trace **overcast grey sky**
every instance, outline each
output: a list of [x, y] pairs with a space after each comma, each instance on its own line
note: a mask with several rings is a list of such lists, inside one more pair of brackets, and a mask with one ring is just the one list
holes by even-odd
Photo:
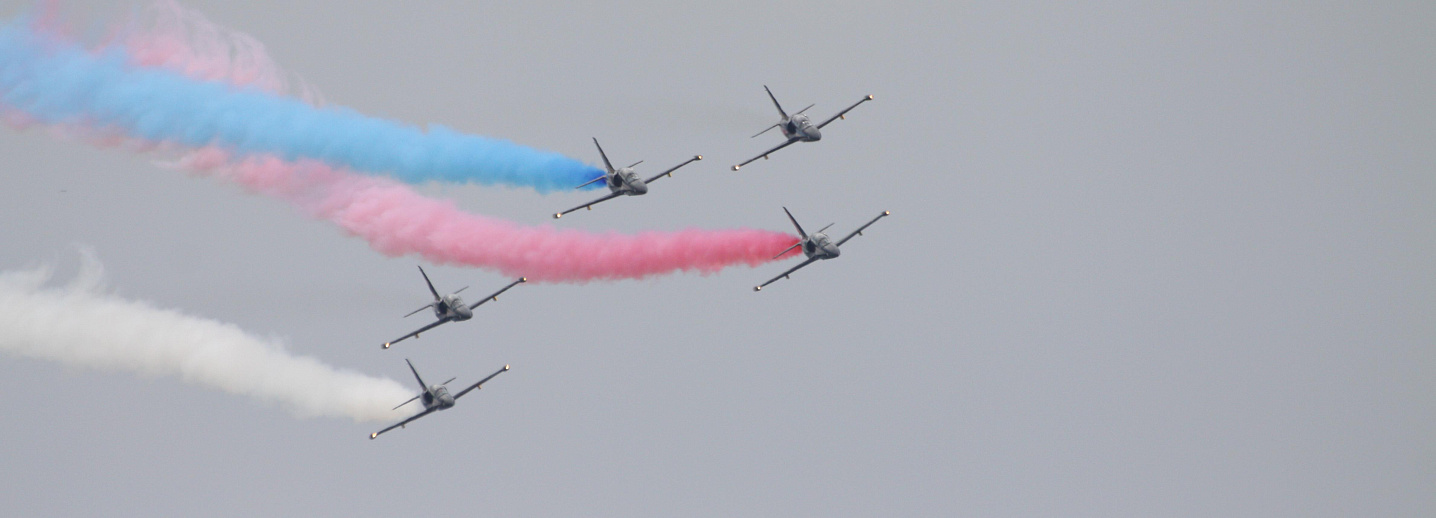
[[[884, 209], [894, 212], [829, 260], [757, 294], [750, 289], [784, 265], [631, 282], [521, 286], [468, 321], [382, 351], [375, 345], [412, 327], [402, 316], [428, 297], [411, 258], [389, 258], [280, 202], [155, 166], [148, 157], [58, 140], [43, 132], [0, 129], [0, 270], [57, 262], [69, 276], [76, 242], [95, 248], [118, 294], [232, 323], [332, 364], [406, 382], [405, 356], [431, 377], [475, 379], [508, 362], [514, 368], [457, 407], [370, 442], [373, 426], [336, 419], [296, 419], [278, 408], [169, 379], [90, 371], [0, 356], [0, 499], [9, 515], [343, 516], [1421, 516], [1436, 513], [1436, 208], [1436, 8], [1425, 2], [982, 3], [756, 2], [616, 4], [320, 1], [234, 2], [192, 0], [184, 4], [264, 42], [275, 59], [338, 103], [371, 115], [501, 137], [597, 163], [589, 138], [598, 136], [615, 162], [675, 163], [697, 152], [706, 156], [642, 198], [623, 199], [561, 221], [561, 227], [622, 230], [748, 227], [787, 231], [784, 204], [804, 222], [845, 232]], [[797, 145], [737, 173], [725, 169], [778, 140], [747, 137], [775, 121], [761, 87], [822, 117], [870, 93], [877, 98], [825, 129], [822, 143]], [[420, 189], [472, 211], [534, 224], [591, 196], [431, 184]], [[499, 287], [505, 277], [477, 269], [425, 266], [439, 286]], [[76, 2], [98, 14], [124, 11], [106, 2]], [[29, 2], [4, 2], [9, 17]]]

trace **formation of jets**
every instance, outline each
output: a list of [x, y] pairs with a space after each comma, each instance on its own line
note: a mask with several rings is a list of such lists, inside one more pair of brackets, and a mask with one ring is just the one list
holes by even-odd
[[[643, 160], [621, 168], [614, 167], [595, 137], [594, 142], [607, 172], [574, 188], [580, 189], [601, 181], [610, 190], [607, 195], [553, 215], [556, 220], [567, 214], [622, 196], [640, 196], [647, 193], [649, 184], [689, 164], [703, 159], [702, 155], [697, 155], [649, 178], [640, 177], [634, 170]], [[844, 119], [851, 110], [875, 97], [868, 95], [820, 123], [815, 124], [804, 114], [813, 104], [791, 114], [785, 111], [766, 84], [764, 88], [780, 116], [780, 120], [752, 137], [756, 138], [774, 128], [779, 128], [785, 139], [783, 143], [732, 167], [733, 171], [798, 142], [816, 142], [822, 139], [821, 129], [839, 119]], [[890, 213], [885, 211], [835, 242], [824, 232], [834, 224], [828, 225], [811, 234], [807, 233], [785, 206], [784, 211], [800, 237], [799, 241], [776, 255], [776, 259], [799, 247], [807, 259], [753, 289], [757, 291], [815, 262], [839, 257], [844, 244]], [[437, 320], [412, 332], [383, 344], [383, 349], [388, 349], [395, 344], [446, 323], [472, 319], [474, 310], [484, 303], [497, 300], [497, 296], [527, 280], [523, 276], [477, 302], [467, 305], [459, 295], [467, 286], [443, 296], [435, 289], [426, 272], [418, 267], [433, 297], [432, 302], [409, 313], [406, 317], [431, 308]], [[446, 386], [457, 377], [436, 385], [426, 385], [410, 360], [405, 359], [420, 388], [419, 394], [396, 406], [396, 410], [417, 400], [424, 406], [421, 412], [371, 434], [371, 439], [435, 412], [453, 407], [458, 399], [509, 369], [508, 365], [460, 391], [451, 394]]]

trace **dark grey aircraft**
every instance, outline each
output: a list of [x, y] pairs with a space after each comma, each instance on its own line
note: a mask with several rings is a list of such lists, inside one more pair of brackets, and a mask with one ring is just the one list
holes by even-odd
[[759, 136], [776, 127], [780, 129], [787, 140], [783, 143], [753, 158], [732, 167], [732, 171], [737, 171], [742, 167], [760, 158], [767, 159], [770, 154], [797, 142], [816, 142], [822, 139], [820, 129], [838, 119], [845, 119], [845, 114], [864, 102], [874, 99], [874, 95], [869, 95], [819, 124], [814, 125], [803, 112], [815, 105], [811, 105], [791, 115], [786, 113], [766, 85], [764, 87], [781, 116], [780, 121], [756, 134], [752, 138]]
[[416, 400], [420, 400], [425, 407], [422, 412], [377, 432], [371, 434], [371, 439], [395, 428], [403, 428], [409, 423], [436, 411], [447, 409], [454, 406], [457, 399], [474, 390], [481, 388], [482, 384], [502, 373], [507, 371], [510, 367], [506, 365], [501, 369], [455, 394], [450, 394], [446, 385], [457, 378], [451, 378], [442, 384], [430, 386], [425, 383], [407, 358], [406, 360], [421, 388], [421, 393], [413, 398], [395, 407], [395, 410]]
[[421, 333], [447, 322], [469, 320], [473, 315], [472, 310], [489, 301], [496, 300], [497, 296], [518, 284], [526, 282], [526, 277], [522, 277], [487, 297], [471, 305], [465, 305], [463, 299], [457, 294], [467, 288], [467, 286], [441, 297], [435, 289], [420, 265], [419, 270], [434, 297], [434, 302], [413, 311], [404, 317], [411, 316], [427, 308], [432, 308], [438, 320], [406, 335], [383, 344], [382, 348], [386, 349], [399, 342], [411, 337], [418, 338]]
[[803, 262], [753, 289], [758, 292], [764, 287], [778, 280], [789, 277], [791, 273], [816, 261], [837, 258], [840, 254], [840, 247], [849, 240], [856, 236], [861, 235], [862, 231], [882, 218], [890, 215], [890, 211], [885, 211], [870, 221], [837, 242], [833, 243], [823, 231], [832, 226], [831, 223], [811, 235], [807, 234], [788, 210], [784, 206], [784, 211], [797, 230], [801, 237], [800, 241], [774, 257], [775, 259], [787, 253], [794, 248], [800, 246], [807, 259]]
[[554, 214], [555, 220], [563, 215], [585, 208], [590, 209], [594, 205], [622, 195], [633, 196], [645, 195], [648, 191], [647, 184], [665, 176], [671, 177], [672, 172], [688, 164], [702, 159], [702, 155], [696, 155], [692, 158], [659, 174], [647, 179], [642, 179], [631, 169], [643, 162], [641, 160], [627, 167], [617, 169], [613, 167], [595, 138], [594, 143], [598, 148], [607, 170], [604, 176], [596, 178], [577, 187], [581, 188], [599, 181], [604, 181], [611, 192], [603, 197], [559, 213]]

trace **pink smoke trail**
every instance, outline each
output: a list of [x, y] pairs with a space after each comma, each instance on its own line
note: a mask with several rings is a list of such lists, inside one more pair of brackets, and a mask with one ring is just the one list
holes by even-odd
[[[171, 163], [195, 174], [235, 182], [250, 191], [286, 200], [313, 217], [329, 220], [351, 234], [366, 240], [376, 251], [391, 256], [415, 254], [439, 264], [456, 264], [493, 269], [511, 276], [525, 276], [539, 282], [578, 282], [642, 278], [682, 271], [710, 273], [739, 264], [754, 266], [775, 260], [774, 255], [795, 243], [798, 238], [779, 232], [751, 230], [648, 232], [631, 235], [524, 226], [459, 210], [452, 202], [427, 198], [392, 180], [356, 174], [315, 161], [289, 162], [273, 156], [252, 156], [238, 161], [217, 147], [190, 151]], [[253, 38], [221, 28], [169, 1], [160, 1], [152, 11], [158, 18], [150, 27], [137, 30], [135, 23], [114, 38], [124, 46], [138, 65], [169, 68], [199, 79], [223, 81], [282, 93], [288, 86], [284, 75]], [[105, 139], [85, 133], [85, 128], [68, 128], [93, 143], [104, 143]], [[144, 150], [145, 142], [107, 142]], [[782, 257], [799, 254], [793, 250]]]
[[312, 104], [321, 104], [318, 92], [302, 80], [291, 82], [290, 76], [278, 66], [266, 52], [263, 44], [250, 35], [220, 26], [198, 12], [184, 8], [172, 0], [158, 0], [147, 9], [144, 17], [134, 17], [115, 29], [104, 45], [123, 45], [132, 64], [143, 67], [163, 67], [198, 80], [226, 82], [236, 86], [254, 88], [277, 94], [296, 94]]
[[367, 240], [373, 249], [390, 256], [417, 254], [433, 262], [490, 268], [511, 276], [526, 276], [540, 282], [583, 282], [593, 280], [637, 279], [680, 271], [714, 272], [738, 264], [754, 266], [773, 260], [774, 255], [798, 241], [796, 237], [778, 232], [754, 230], [647, 232], [629, 236], [617, 233], [596, 234], [550, 227], [531, 227], [464, 212], [449, 202], [426, 198], [393, 181], [342, 172], [317, 162], [293, 163], [270, 157], [233, 161], [223, 150], [207, 149], [190, 154], [177, 163], [184, 169], [234, 182], [253, 191], [289, 201], [312, 216], [333, 222], [348, 232]]

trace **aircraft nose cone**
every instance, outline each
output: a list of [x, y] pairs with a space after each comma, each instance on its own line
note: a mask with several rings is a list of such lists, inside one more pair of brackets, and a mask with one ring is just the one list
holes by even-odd
[[634, 192], [639, 195], [645, 194], [648, 192], [648, 188], [646, 184], [641, 180], [635, 182], [632, 186]]
[[817, 141], [821, 140], [822, 136], [820, 130], [815, 127], [809, 127], [805, 132], [807, 136], [810, 141]]
[[831, 245], [827, 245], [829, 246], [825, 247], [830, 256], [834, 258], [838, 257], [842, 253], [838, 247]]

